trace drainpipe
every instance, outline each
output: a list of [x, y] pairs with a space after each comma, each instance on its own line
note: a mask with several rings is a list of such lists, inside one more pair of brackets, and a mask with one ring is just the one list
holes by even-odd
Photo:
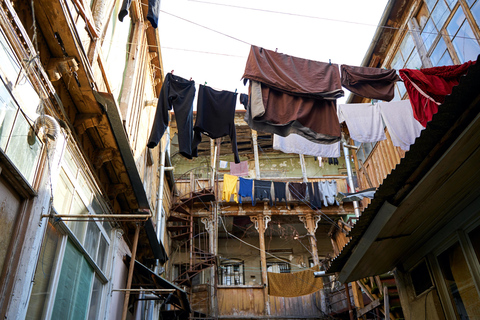
[[253, 146], [254, 155], [255, 167], [255, 177], [256, 179], [260, 179], [260, 172], [259, 157], [258, 150], [257, 135], [257, 131], [253, 130], [251, 132], [252, 136]]
[[[349, 150], [347, 146], [345, 138], [342, 132], [342, 144], [345, 158], [348, 180], [347, 178], [348, 184], [349, 186], [352, 191], [350, 192], [355, 192], [355, 190], [353, 180], [353, 175], [350, 161]], [[360, 217], [360, 212], [359, 205], [358, 201], [353, 201], [354, 211], [355, 211], [355, 215], [357, 218]]]
[[[164, 149], [162, 145], [162, 150], [160, 154], [161, 159], [160, 160], [160, 168], [158, 169], [160, 174], [159, 180], [159, 185], [157, 193], [156, 214], [156, 233], [159, 243], [161, 243], [164, 235], [164, 219], [165, 217], [162, 210], [164, 193], [163, 191], [164, 187], [165, 165], [165, 159], [166, 151], [168, 150], [170, 142], [170, 128], [167, 128], [166, 134], [167, 134], [166, 144]], [[156, 260], [155, 272], [158, 272], [160, 269], [160, 260]]]

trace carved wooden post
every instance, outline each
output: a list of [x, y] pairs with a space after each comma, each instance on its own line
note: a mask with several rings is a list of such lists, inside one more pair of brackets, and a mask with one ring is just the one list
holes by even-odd
[[252, 222], [254, 222], [255, 227], [259, 234], [259, 240], [261, 263], [262, 281], [264, 288], [265, 313], [265, 315], [270, 316], [270, 310], [268, 290], [268, 284], [267, 269], [266, 256], [265, 241], [264, 234], [267, 227], [270, 220], [271, 222], [271, 216], [261, 214], [257, 216], [251, 216], [250, 218]]
[[321, 219], [320, 215], [314, 215], [310, 213], [305, 216], [299, 216], [300, 222], [301, 220], [304, 224], [304, 225], [308, 232], [308, 236], [310, 244], [313, 262], [315, 266], [320, 264], [318, 254], [317, 244], [316, 241], [315, 232], [318, 226], [318, 223]]

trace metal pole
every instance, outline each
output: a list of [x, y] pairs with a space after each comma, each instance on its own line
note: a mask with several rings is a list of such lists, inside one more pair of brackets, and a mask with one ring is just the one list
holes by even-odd
[[128, 304], [130, 295], [131, 285], [133, 276], [133, 272], [135, 264], [136, 254], [139, 236], [140, 229], [140, 225], [136, 223], [136, 226], [133, 244], [132, 249], [132, 253], [127, 280], [126, 292], [125, 297], [122, 314], [122, 320], [126, 320], [128, 308]]
[[255, 169], [255, 177], [256, 179], [260, 179], [260, 170], [259, 159], [258, 150], [257, 135], [257, 131], [253, 130], [252, 131], [251, 135], [252, 133], [253, 149], [254, 153]]
[[[354, 187], [352, 170], [350, 162], [349, 151], [349, 150], [346, 146], [346, 144], [343, 136], [342, 138], [342, 142], [345, 160], [346, 164], [348, 179], [347, 179], [349, 187], [353, 191], [351, 192], [355, 192], [355, 188]], [[360, 217], [360, 212], [359, 205], [358, 201], [353, 201], [354, 211], [355, 209], [355, 215], [356, 217]]]

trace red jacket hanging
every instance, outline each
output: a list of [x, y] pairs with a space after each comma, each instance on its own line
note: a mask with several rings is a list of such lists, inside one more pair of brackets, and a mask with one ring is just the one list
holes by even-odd
[[444, 102], [445, 96], [451, 94], [453, 87], [458, 85], [460, 76], [466, 74], [469, 67], [475, 63], [473, 60], [460, 65], [444, 66], [439, 67], [427, 68], [419, 70], [413, 69], [403, 69], [399, 70], [400, 76], [403, 80], [411, 102], [415, 119], [417, 120], [425, 127], [432, 118], [434, 114], [438, 112], [438, 106]]

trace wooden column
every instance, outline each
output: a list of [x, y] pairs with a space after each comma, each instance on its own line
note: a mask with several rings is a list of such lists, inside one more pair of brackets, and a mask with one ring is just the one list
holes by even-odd
[[261, 215], [249, 217], [253, 223], [254, 222], [255, 227], [259, 234], [259, 242], [261, 263], [262, 281], [264, 288], [265, 315], [270, 316], [270, 310], [268, 290], [268, 284], [267, 269], [266, 256], [265, 241], [264, 234], [269, 222], [271, 220], [271, 216], [259, 214]]
[[319, 259], [317, 245], [316, 241], [315, 232], [318, 226], [318, 222], [320, 221], [321, 217], [318, 215], [314, 215], [310, 213], [305, 216], [299, 216], [300, 222], [301, 220], [304, 224], [305, 228], [307, 229], [310, 245], [312, 257], [315, 266], [320, 264]]
[[131, 286], [133, 275], [134, 268], [135, 264], [136, 254], [139, 236], [140, 228], [140, 226], [137, 222], [136, 226], [133, 244], [132, 249], [132, 253], [127, 280], [127, 283], [125, 297], [122, 314], [122, 320], [126, 320], [129, 300]]
[[352, 281], [354, 282], [351, 282], [352, 288], [352, 294], [354, 299], [355, 307], [358, 309], [356, 310], [361, 309], [365, 307], [362, 293], [358, 284], [356, 281]]

